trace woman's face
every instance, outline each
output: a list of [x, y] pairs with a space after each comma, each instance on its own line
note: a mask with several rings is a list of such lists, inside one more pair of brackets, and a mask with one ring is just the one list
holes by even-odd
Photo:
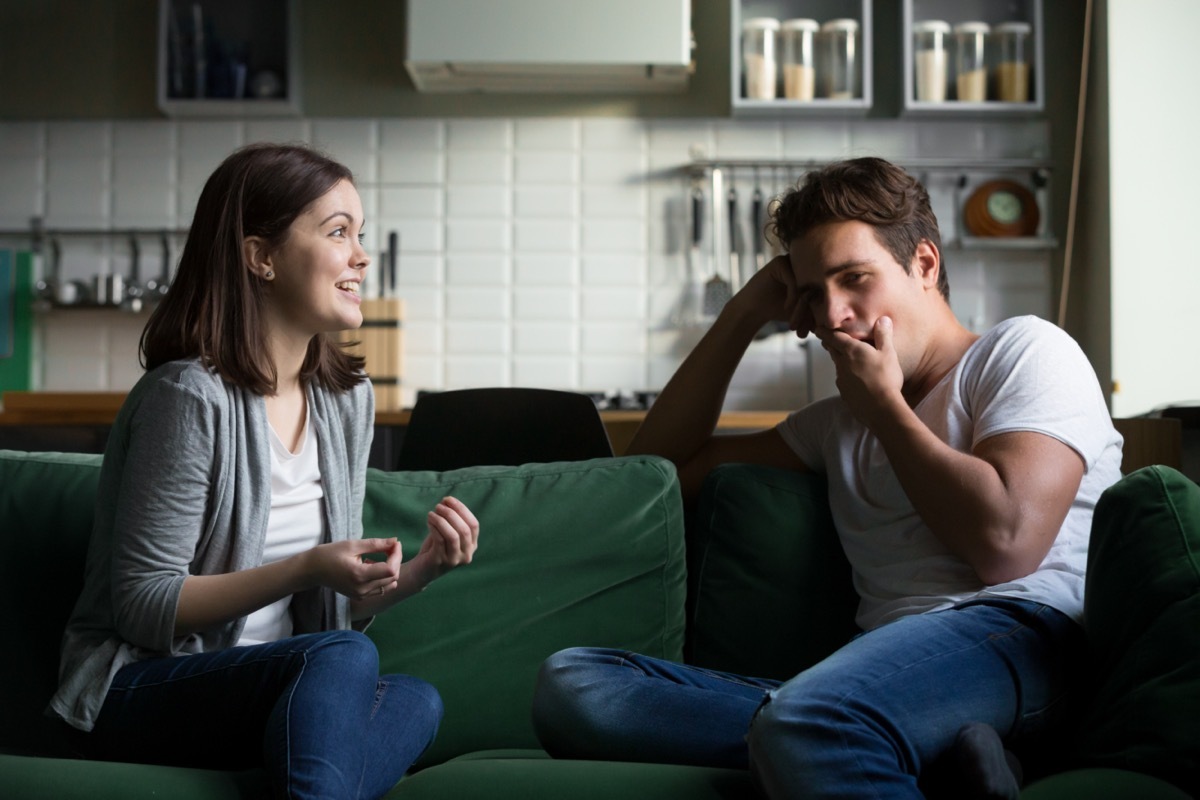
[[343, 180], [314, 202], [293, 221], [283, 245], [270, 255], [271, 268], [275, 273], [267, 298], [270, 323], [277, 334], [294, 335], [306, 341], [316, 334], [359, 328], [362, 323], [360, 288], [364, 271], [370, 260], [362, 245], [363, 210], [359, 194], [351, 182]]

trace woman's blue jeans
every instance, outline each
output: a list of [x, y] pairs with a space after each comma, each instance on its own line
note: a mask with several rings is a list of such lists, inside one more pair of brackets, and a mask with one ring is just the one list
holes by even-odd
[[1042, 732], [1062, 714], [1076, 656], [1084, 646], [1081, 627], [1060, 612], [1038, 603], [1005, 599], [970, 603], [944, 611], [906, 617], [861, 635], [823, 661], [787, 681], [748, 678], [607, 649], [575, 648], [552, 655], [539, 672], [533, 711], [535, 729], [544, 747], [556, 757], [640, 761], [749, 768], [768, 795], [774, 798], [921, 798], [918, 782], [921, 771], [949, 748], [961, 727], [970, 722], [988, 723], [1007, 739]]
[[116, 674], [92, 732], [85, 737], [90, 755], [107, 759], [231, 769], [264, 766], [276, 796], [303, 798], [375, 798], [391, 789], [434, 738], [443, 711], [436, 688], [418, 679], [401, 675], [378, 676], [378, 650], [364, 634], [345, 630], [301, 635], [274, 642], [191, 655], [143, 660], [123, 667]]

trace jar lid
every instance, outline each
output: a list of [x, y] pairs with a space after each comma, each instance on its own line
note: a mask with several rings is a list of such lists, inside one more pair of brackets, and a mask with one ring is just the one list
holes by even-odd
[[778, 19], [763, 17], [745, 19], [743, 25], [743, 29], [755, 29], [778, 30], [780, 24]]
[[856, 19], [844, 18], [839, 19], [833, 19], [826, 22], [821, 26], [821, 31], [832, 31], [837, 30], [856, 31], [860, 25]]
[[951, 33], [951, 27], [948, 22], [941, 20], [923, 20], [914, 22], [912, 28], [915, 33]]
[[785, 20], [782, 24], [782, 30], [787, 31], [819, 31], [820, 25], [816, 20], [808, 18], [797, 18]]
[[1033, 31], [1030, 23], [1019, 21], [1011, 21], [998, 24], [993, 30], [998, 33], [1006, 33], [1029, 34]]
[[991, 28], [988, 23], [979, 21], [969, 21], [960, 23], [954, 26], [954, 33], [978, 34], [982, 33], [985, 34], [990, 32]]

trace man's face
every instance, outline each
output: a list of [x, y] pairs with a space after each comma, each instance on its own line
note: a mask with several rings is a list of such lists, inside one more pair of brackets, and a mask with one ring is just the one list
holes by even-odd
[[917, 264], [910, 265], [910, 275], [878, 240], [871, 225], [857, 221], [824, 223], [789, 244], [789, 258], [797, 286], [799, 301], [804, 309], [799, 335], [813, 333], [823, 339], [835, 331], [842, 331], [856, 339], [873, 343], [872, 332], [878, 317], [886, 315], [893, 321], [901, 364], [905, 366], [904, 343], [913, 347], [912, 332], [919, 328], [921, 305], [925, 301], [928, 279]]

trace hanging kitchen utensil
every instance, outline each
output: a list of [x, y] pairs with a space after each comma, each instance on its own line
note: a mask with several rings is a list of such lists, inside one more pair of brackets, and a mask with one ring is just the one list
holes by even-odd
[[712, 188], [714, 225], [713, 230], [713, 273], [705, 285], [702, 310], [705, 318], [716, 317], [732, 295], [730, 282], [720, 275], [718, 266], [722, 255], [717, 234], [720, 227], [719, 220], [719, 205], [718, 198], [722, 196], [723, 175], [720, 169], [714, 168], [712, 172]]
[[121, 309], [129, 312], [136, 313], [141, 311], [143, 303], [144, 288], [140, 279], [140, 244], [136, 235], [131, 234], [129, 239], [130, 249], [130, 269], [129, 276], [125, 282], [123, 297], [119, 301]]
[[754, 272], [759, 271], [765, 264], [765, 258], [763, 243], [765, 221], [763, 217], [763, 196], [756, 169], [755, 176], [755, 185], [752, 193], [751, 204], [751, 217], [754, 265]]
[[699, 182], [695, 180], [689, 193], [687, 208], [688, 217], [687, 222], [689, 242], [684, 293], [678, 306], [679, 311], [674, 320], [676, 325], [681, 326], [696, 324], [699, 320], [703, 303], [703, 289], [701, 276], [701, 247], [703, 235], [704, 192]]
[[738, 202], [736, 188], [731, 184], [727, 194], [729, 250], [729, 278], [732, 292], [737, 292], [741, 287], [741, 262], [740, 258], [742, 237], [740, 222], [738, 216]]

